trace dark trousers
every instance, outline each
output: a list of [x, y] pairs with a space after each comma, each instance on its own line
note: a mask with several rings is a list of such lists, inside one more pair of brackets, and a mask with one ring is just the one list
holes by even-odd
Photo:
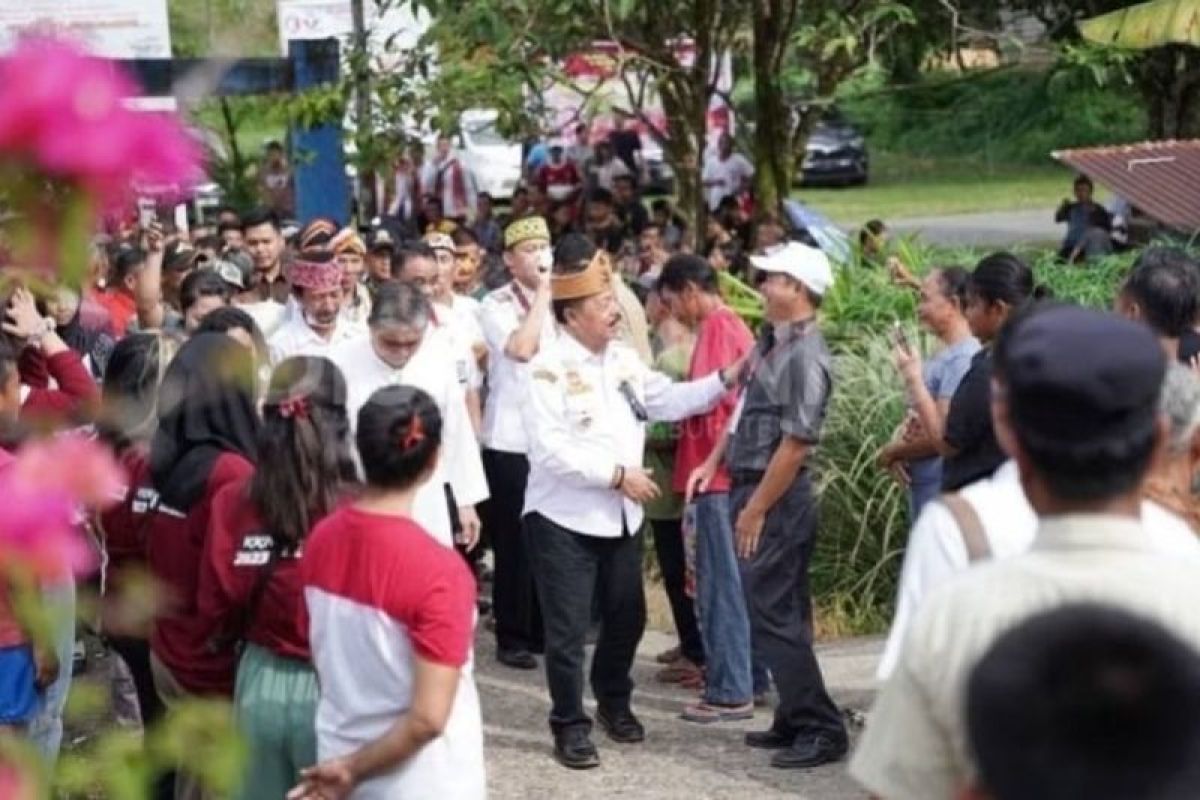
[[[775, 681], [780, 698], [772, 728], [788, 735], [809, 736], [820, 734], [845, 740], [846, 734], [839, 710], [828, 695], [812, 645], [812, 610], [808, 572], [815, 542], [818, 516], [809, 473], [803, 471], [767, 515], [756, 554], [740, 562], [742, 583], [747, 604], [755, 661], [766, 665]], [[734, 524], [756, 488], [757, 481], [736, 475], [731, 495], [731, 512]]]
[[673, 620], [679, 638], [682, 655], [695, 664], [703, 666], [705, 657], [704, 649], [693, 602], [686, 592], [686, 566], [681, 519], [668, 520], [651, 520], [656, 555], [670, 606]]
[[[122, 658], [129, 669], [137, 695], [144, 728], [148, 734], [166, 716], [166, 710], [154, 686], [150, 663], [150, 650], [148, 640], [130, 637], [106, 636], [105, 641], [112, 651]], [[152, 788], [150, 797], [154, 800], [173, 800], [175, 793], [174, 771], [170, 771], [158, 778]]]
[[545, 633], [545, 666], [552, 703], [550, 726], [556, 732], [570, 726], [592, 726], [583, 706], [583, 669], [586, 637], [593, 618], [593, 597], [598, 601], [601, 626], [589, 678], [599, 708], [617, 712], [629, 709], [633, 683], [630, 672], [645, 625], [646, 614], [642, 580], [642, 540], [640, 535], [605, 538], [577, 534], [536, 513], [524, 517], [544, 619]]
[[479, 509], [483, 529], [489, 532], [495, 559], [492, 598], [498, 648], [506, 650], [524, 650], [541, 653], [543, 645], [542, 622], [521, 521], [529, 469], [528, 461], [524, 455], [484, 449], [482, 457], [491, 496]]

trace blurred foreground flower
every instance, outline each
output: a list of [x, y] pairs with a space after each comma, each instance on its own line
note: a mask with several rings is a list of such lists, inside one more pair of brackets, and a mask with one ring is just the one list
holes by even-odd
[[72, 286], [78, 283], [87, 267], [89, 241], [103, 212], [123, 208], [139, 193], [182, 199], [202, 177], [201, 148], [174, 114], [138, 112], [124, 102], [140, 94], [135, 83], [114, 63], [89, 56], [73, 44], [39, 36], [22, 39], [14, 51], [0, 62], [0, 184], [7, 208], [17, 219], [10, 227], [12, 265], [46, 273], [56, 273]]
[[95, 554], [82, 533], [80, 512], [84, 509], [94, 510], [109, 504], [119, 495], [122, 479], [121, 468], [102, 445], [79, 436], [64, 436], [28, 444], [0, 474], [0, 541], [0, 563], [18, 563], [40, 576], [55, 576], [69, 570], [77, 574], [86, 573], [95, 567]]
[[22, 770], [11, 764], [0, 763], [0, 798], [7, 800], [36, 800], [36, 787], [34, 783], [29, 777], [28, 771]]

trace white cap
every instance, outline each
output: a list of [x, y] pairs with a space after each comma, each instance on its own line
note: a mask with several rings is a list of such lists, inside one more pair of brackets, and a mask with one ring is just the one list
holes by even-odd
[[766, 273], [780, 273], [785, 274], [801, 282], [817, 295], [824, 295], [833, 283], [833, 276], [830, 263], [824, 252], [819, 249], [793, 241], [773, 249], [763, 256], [751, 256], [749, 260], [754, 267]]

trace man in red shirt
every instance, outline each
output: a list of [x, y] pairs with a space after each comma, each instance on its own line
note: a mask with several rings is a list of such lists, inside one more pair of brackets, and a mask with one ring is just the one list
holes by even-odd
[[[750, 629], [735, 551], [728, 496], [732, 481], [723, 466], [705, 486], [689, 487], [689, 475], [702, 464], [720, 440], [737, 403], [737, 391], [732, 391], [710, 412], [684, 420], [678, 445], [673, 482], [674, 491], [687, 493], [695, 503], [695, 525], [697, 538], [696, 601], [706, 656], [706, 683], [703, 699], [683, 711], [683, 719], [701, 723], [746, 719], [753, 715], [753, 697], [757, 688], [752, 683]], [[753, 335], [743, 321], [723, 302], [719, 294], [717, 274], [704, 259], [694, 255], [676, 255], [667, 261], [658, 282], [659, 294], [674, 317], [697, 333], [688, 379], [694, 379], [741, 358], [754, 347]]]
[[539, 168], [537, 176], [538, 187], [552, 202], [569, 204], [577, 201], [582, 187], [582, 179], [575, 164], [565, 158], [563, 144], [555, 142], [549, 149], [549, 160]]

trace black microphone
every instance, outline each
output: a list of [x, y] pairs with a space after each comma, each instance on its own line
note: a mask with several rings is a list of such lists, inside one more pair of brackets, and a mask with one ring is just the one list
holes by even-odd
[[622, 380], [617, 389], [629, 406], [636, 419], [641, 422], [646, 422], [649, 418], [648, 411], [639, 399], [628, 381]]

